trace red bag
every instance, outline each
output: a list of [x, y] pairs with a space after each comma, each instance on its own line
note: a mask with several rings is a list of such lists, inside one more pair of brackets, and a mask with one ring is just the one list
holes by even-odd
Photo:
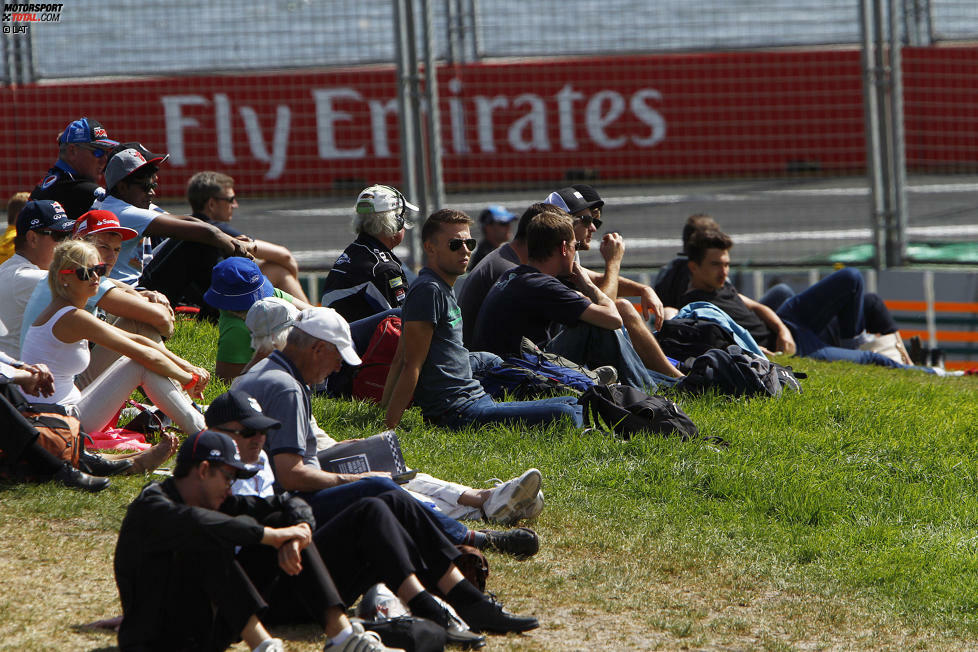
[[362, 364], [357, 370], [353, 383], [352, 394], [354, 398], [368, 399], [379, 403], [382, 397], [386, 381], [401, 335], [402, 322], [400, 317], [392, 315], [385, 318], [379, 322], [371, 338], [365, 354], [361, 356]]

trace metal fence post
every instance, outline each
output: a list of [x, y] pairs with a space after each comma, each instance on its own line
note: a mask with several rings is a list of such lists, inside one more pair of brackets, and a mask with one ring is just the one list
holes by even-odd
[[873, 233], [874, 253], [873, 265], [877, 269], [882, 269], [885, 265], [885, 194], [882, 165], [883, 157], [880, 140], [879, 111], [879, 93], [880, 73], [876, 63], [876, 44], [873, 11], [875, 0], [860, 0], [860, 24], [862, 43], [861, 61], [863, 70], [864, 126], [866, 137], [867, 174], [869, 178], [871, 206], [871, 224]]
[[444, 206], [445, 200], [442, 178], [442, 147], [440, 129], [440, 119], [437, 69], [435, 64], [431, 7], [430, 0], [421, 0], [422, 5], [423, 45], [425, 84], [427, 144], [428, 182], [426, 195], [430, 196], [430, 207], [436, 210]]
[[908, 222], [906, 192], [906, 167], [902, 72], [902, 42], [900, 38], [900, 25], [897, 0], [890, 0], [889, 69], [890, 73], [889, 94], [889, 108], [890, 163], [892, 172], [891, 185], [893, 225], [895, 231], [891, 236], [892, 249], [888, 254], [888, 265], [901, 266], [906, 259], [907, 242], [906, 237]]
[[[424, 197], [419, 194], [419, 173], [423, 175], [425, 166], [417, 166], [417, 158], [422, 156], [418, 125], [417, 61], [413, 11], [411, 9], [412, 0], [393, 0], [394, 6], [396, 42], [396, 61], [398, 84], [399, 129], [401, 144], [400, 150], [402, 177], [402, 189], [408, 200], [417, 204], [421, 210], [422, 219], [426, 215], [427, 203]], [[419, 229], [408, 229], [409, 266], [416, 270], [421, 268], [421, 249]]]

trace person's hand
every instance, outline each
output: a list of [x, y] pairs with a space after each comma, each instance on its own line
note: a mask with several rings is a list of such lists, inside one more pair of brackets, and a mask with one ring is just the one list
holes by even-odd
[[139, 293], [142, 297], [151, 303], [154, 303], [164, 305], [170, 308], [170, 303], [166, 295], [156, 291], [148, 290], [140, 290]]
[[606, 263], [619, 262], [622, 260], [625, 249], [623, 238], [620, 234], [616, 232], [607, 233], [602, 237], [599, 249], [601, 255]]
[[300, 551], [311, 543], [312, 531], [308, 523], [303, 522], [292, 526], [281, 528], [277, 528], [265, 527], [263, 537], [260, 543], [279, 549], [286, 543], [290, 541], [295, 541]]
[[204, 391], [210, 380], [210, 373], [205, 369], [197, 367], [191, 367], [191, 373], [196, 374], [198, 379], [194, 386], [190, 387], [187, 392], [192, 398], [202, 398]]
[[278, 550], [278, 564], [283, 571], [289, 575], [297, 575], [302, 571], [301, 552], [297, 539], [292, 539], [281, 546]]
[[225, 236], [228, 247], [225, 251], [226, 257], [244, 257], [254, 260], [253, 252], [255, 248], [255, 243], [249, 240], [247, 241], [235, 238]]
[[586, 287], [588, 278], [585, 271], [578, 261], [575, 260], [573, 264], [572, 271], [569, 280], [577, 287], [581, 289]]
[[789, 329], [785, 327], [781, 329], [778, 335], [776, 345], [776, 350], [790, 356], [795, 354], [796, 350], [796, 344]]
[[641, 308], [643, 317], [647, 322], [652, 315], [655, 320], [655, 330], [660, 330], [664, 317], [664, 307], [656, 292], [650, 286], [643, 286], [640, 294], [641, 300]]
[[54, 381], [53, 376], [45, 364], [40, 364], [32, 365], [30, 364], [24, 364], [20, 370], [24, 374], [13, 380], [22, 387], [25, 393], [36, 396], [39, 395], [46, 397], [53, 395], [54, 391]]

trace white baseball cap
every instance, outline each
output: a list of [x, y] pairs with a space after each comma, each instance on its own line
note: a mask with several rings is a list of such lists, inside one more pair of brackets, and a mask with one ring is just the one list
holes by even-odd
[[361, 214], [378, 213], [393, 210], [401, 211], [406, 208], [416, 212], [420, 210], [417, 206], [408, 202], [400, 191], [392, 187], [383, 185], [374, 185], [364, 189], [358, 196], [355, 208], [357, 213]]
[[253, 337], [272, 337], [287, 326], [291, 326], [300, 312], [294, 305], [283, 299], [274, 296], [261, 299], [253, 304], [248, 310], [245, 321]]
[[335, 309], [324, 307], [315, 307], [303, 310], [294, 322], [294, 327], [312, 336], [330, 343], [337, 347], [344, 361], [351, 365], [360, 365], [362, 361], [354, 349], [349, 324]]

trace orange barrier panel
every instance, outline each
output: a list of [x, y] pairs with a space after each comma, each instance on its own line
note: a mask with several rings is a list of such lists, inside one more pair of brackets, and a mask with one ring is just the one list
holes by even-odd
[[[934, 302], [934, 310], [938, 313], [978, 313], [978, 303], [974, 302]], [[927, 303], [923, 301], [888, 300], [883, 303], [892, 311], [925, 313], [927, 308]]]

